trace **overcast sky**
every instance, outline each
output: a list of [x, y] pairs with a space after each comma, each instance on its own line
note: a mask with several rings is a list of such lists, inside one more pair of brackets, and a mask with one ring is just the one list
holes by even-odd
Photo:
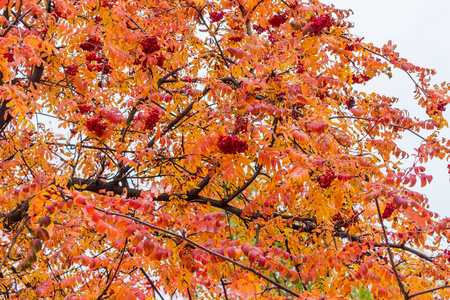
[[[354, 22], [355, 26], [352, 30], [354, 34], [365, 38], [363, 42], [370, 42], [377, 46], [381, 46], [391, 40], [397, 45], [396, 51], [410, 62], [419, 66], [435, 69], [437, 73], [432, 80], [433, 85], [445, 81], [450, 82], [450, 36], [446, 30], [449, 26], [448, 22], [450, 10], [450, 0], [381, 0], [373, 1], [351, 0], [324, 0], [321, 2], [329, 4], [333, 3], [337, 8], [350, 9], [355, 13], [348, 20]], [[391, 80], [385, 76], [372, 80], [364, 87], [364, 91], [374, 91], [389, 96], [400, 98], [397, 108], [408, 108], [413, 116], [425, 116], [424, 111], [417, 104], [413, 97], [414, 85], [403, 71], [395, 71]], [[442, 216], [450, 216], [450, 175], [447, 170], [447, 161], [436, 160], [431, 163], [426, 164], [427, 172], [433, 175], [434, 179], [430, 185], [423, 189], [417, 187], [413, 189], [429, 196], [431, 210], [437, 212]], [[411, 134], [406, 134], [402, 144], [410, 149], [416, 148], [421, 140]], [[441, 136], [450, 138], [450, 131], [447, 127]], [[445, 118], [450, 119], [450, 105], [444, 113]]]

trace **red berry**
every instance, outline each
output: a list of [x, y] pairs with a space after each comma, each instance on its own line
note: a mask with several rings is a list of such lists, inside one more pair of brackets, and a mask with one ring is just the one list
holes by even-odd
[[319, 17], [316, 17], [314, 16], [310, 18], [309, 23], [309, 24], [312, 29], [314, 33], [320, 33], [323, 29], [331, 27], [334, 23], [330, 15], [327, 14]]
[[299, 74], [303, 74], [306, 70], [304, 66], [303, 62], [299, 61], [297, 64], [297, 69], [296, 73]]
[[105, 130], [106, 132], [107, 124], [101, 122], [102, 118], [100, 117], [95, 117], [93, 118], [87, 119], [86, 124], [87, 129], [91, 132], [95, 134], [99, 137], [100, 137], [104, 134]]
[[354, 106], [355, 108], [356, 103], [355, 105], [355, 101], [353, 97], [351, 97], [347, 99], [345, 104], [346, 104], [347, 109], [349, 109], [349, 110], [353, 108]]
[[14, 61], [14, 57], [13, 53], [9, 52], [7, 52], [3, 54], [3, 57], [7, 58], [8, 62], [12, 62]]
[[383, 211], [382, 217], [383, 219], [387, 219], [391, 216], [394, 211], [396, 207], [393, 203], [388, 203], [385, 208], [384, 213]]
[[328, 188], [334, 180], [336, 177], [335, 172], [331, 170], [328, 170], [319, 180], [319, 186], [324, 189]]
[[288, 17], [284, 14], [279, 14], [281, 15], [276, 15], [274, 16], [268, 21], [271, 26], [276, 28], [279, 27], [287, 21]]
[[66, 74], [69, 76], [75, 76], [78, 72], [78, 65], [74, 64], [75, 65], [71, 65], [67, 66], [66, 70]]
[[158, 66], [162, 68], [166, 59], [163, 55], [160, 55], [156, 57], [157, 61], [156, 65], [157, 63], [157, 67]]
[[89, 38], [87, 42], [83, 43], [80, 44], [80, 48], [83, 50], [91, 52], [95, 51], [99, 51], [103, 45], [103, 42], [98, 38]]
[[144, 122], [144, 130], [153, 130], [157, 123], [159, 122], [160, 118], [161, 111], [156, 108], [154, 106], [150, 112], [144, 111], [146, 112], [140, 112], [137, 117], [138, 120]]
[[247, 151], [248, 149], [248, 145], [246, 141], [238, 138], [239, 137], [234, 136], [224, 135], [220, 134], [218, 140], [217, 147], [218, 145], [219, 150], [225, 154], [232, 154], [243, 153]]
[[258, 25], [254, 25], [253, 28], [258, 34], [260, 34], [266, 31], [267, 29], [263, 27]]
[[147, 37], [143, 40], [140, 43], [143, 49], [143, 52], [147, 54], [150, 54], [156, 51], [160, 50], [160, 46], [159, 46], [157, 37], [153, 36], [149, 36], [151, 37]]
[[244, 133], [248, 132], [248, 120], [241, 115], [240, 115], [236, 118], [234, 131], [236, 134], [240, 133]]
[[77, 105], [77, 107], [80, 112], [80, 113], [85, 114], [87, 114], [91, 112], [91, 107], [88, 105]]
[[243, 38], [243, 36], [234, 36], [232, 37], [231, 37], [228, 39], [234, 42], [240, 42]]
[[211, 12], [210, 15], [211, 22], [218, 22], [222, 20], [224, 16], [224, 12], [220, 10], [221, 11]]

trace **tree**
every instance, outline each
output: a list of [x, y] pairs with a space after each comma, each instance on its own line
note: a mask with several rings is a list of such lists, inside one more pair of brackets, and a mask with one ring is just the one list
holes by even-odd
[[[399, 56], [391, 42], [379, 48], [352, 35], [347, 11], [313, 1], [220, 1], [188, 0], [178, 1], [11, 0], [1, 2], [0, 201], [1, 205], [0, 292], [4, 298], [18, 299], [159, 299], [175, 294], [188, 299], [333, 299], [370, 298], [370, 294], [377, 299], [448, 299], [450, 251], [446, 250], [449, 220], [429, 210], [427, 197], [410, 189], [418, 183], [425, 187], [432, 179], [422, 164], [433, 158], [448, 159], [450, 141], [437, 135], [447, 122], [442, 115], [448, 102], [448, 84], [429, 85], [434, 70], [418, 67]], [[395, 98], [359, 92], [357, 87], [378, 76], [391, 76], [392, 68], [402, 69], [415, 82], [415, 101], [429, 116], [423, 120], [409, 117], [407, 110], [397, 107]], [[395, 143], [407, 133], [422, 141], [418, 149], [400, 149]], [[415, 159], [411, 166], [402, 166], [402, 159], [409, 156]]]

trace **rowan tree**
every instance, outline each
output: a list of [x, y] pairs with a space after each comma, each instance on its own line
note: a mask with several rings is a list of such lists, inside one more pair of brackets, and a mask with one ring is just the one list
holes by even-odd
[[[187, 299], [346, 299], [369, 293], [377, 299], [449, 299], [450, 251], [446, 250], [449, 219], [429, 210], [427, 197], [411, 189], [418, 184], [425, 187], [432, 179], [423, 165], [432, 158], [448, 159], [450, 142], [437, 134], [448, 122], [441, 116], [449, 100], [447, 83], [432, 87], [429, 82], [435, 71], [416, 66], [398, 55], [392, 42], [378, 48], [351, 33], [350, 12], [314, 1], [206, 0], [74, 0], [1, 0], [0, 58], [1, 102], [0, 113], [0, 294], [9, 299], [161, 299], [171, 294]], [[424, 109], [428, 118], [415, 119], [391, 97], [358, 91], [360, 86], [378, 76], [390, 76], [394, 67], [403, 70], [416, 85], [411, 104]], [[417, 149], [402, 149], [396, 144], [405, 134], [422, 141]], [[401, 163], [406, 156], [414, 159], [411, 165]]]

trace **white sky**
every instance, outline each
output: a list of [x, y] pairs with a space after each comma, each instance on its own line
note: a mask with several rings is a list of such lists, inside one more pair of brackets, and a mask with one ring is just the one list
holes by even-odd
[[[450, 82], [450, 36], [446, 30], [449, 26], [448, 21], [450, 10], [450, 0], [380, 0], [374, 1], [352, 0], [322, 0], [321, 2], [328, 4], [334, 4], [337, 8], [350, 9], [355, 13], [348, 20], [355, 23], [352, 33], [365, 38], [363, 42], [370, 42], [377, 46], [381, 46], [391, 40], [397, 45], [397, 50], [401, 56], [416, 65], [433, 69], [437, 72], [432, 81], [433, 85], [445, 81]], [[416, 103], [413, 97], [414, 85], [404, 72], [398, 70], [393, 73], [394, 77], [390, 80], [385, 76], [372, 80], [364, 87], [364, 91], [373, 91], [389, 96], [393, 96], [401, 99], [396, 107], [409, 109], [412, 116], [425, 116], [424, 112]], [[431, 210], [438, 213], [442, 216], [450, 216], [450, 175], [447, 171], [447, 161], [441, 161], [437, 159], [426, 165], [428, 174], [432, 174], [434, 178], [430, 185], [422, 189], [419, 184], [413, 189], [429, 196]], [[409, 149], [416, 148], [421, 141], [410, 134], [406, 134], [403, 145], [403, 151], [407, 145]], [[450, 131], [447, 127], [442, 133], [442, 137], [450, 138]], [[443, 114], [449, 120], [450, 118], [450, 108]]]

